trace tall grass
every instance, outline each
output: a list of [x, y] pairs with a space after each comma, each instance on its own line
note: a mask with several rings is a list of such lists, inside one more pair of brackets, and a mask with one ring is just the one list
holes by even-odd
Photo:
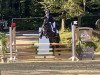
[[3, 57], [5, 57], [5, 53], [7, 52], [7, 47], [6, 42], [7, 44], [7, 39], [5, 33], [0, 33], [0, 38], [1, 48], [0, 52], [2, 53]]

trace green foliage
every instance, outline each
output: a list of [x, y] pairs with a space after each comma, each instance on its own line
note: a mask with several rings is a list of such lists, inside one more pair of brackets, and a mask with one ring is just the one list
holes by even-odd
[[61, 13], [64, 11], [67, 13], [63, 16], [67, 16], [65, 15], [70, 16], [72, 17], [77, 16], [83, 13], [83, 11], [81, 7], [80, 8], [81, 0], [76, 0], [78, 1], [72, 0], [44, 0], [44, 4], [45, 2], [44, 6], [52, 11], [52, 12]]
[[80, 39], [76, 44], [76, 51], [78, 55], [81, 55], [83, 51], [82, 49], [87, 48], [95, 47], [94, 48], [95, 50], [96, 46], [94, 42], [82, 42]]
[[39, 16], [43, 16], [43, 9], [41, 4], [36, 0], [1, 0], [0, 3], [1, 7], [0, 5], [0, 17], [7, 20], [10, 18], [12, 18], [17, 17], [15, 18], [20, 17], [30, 17], [37, 16], [35, 17]]
[[[90, 42], [83, 42], [80, 40], [79, 39], [76, 43], [76, 50], [78, 54], [82, 53], [82, 48], [90, 47], [94, 47], [95, 52], [96, 51], [100, 51], [100, 41], [98, 37], [93, 36], [92, 39], [92, 41]], [[61, 39], [60, 43], [66, 43], [68, 47], [72, 48], [70, 47], [72, 47], [72, 43], [71, 38], [72, 40], [72, 35], [70, 31], [69, 32], [67, 28], [65, 31], [61, 31], [61, 29], [59, 33], [60, 35], [60, 39]]]
[[64, 29], [65, 27], [65, 20], [66, 18], [78, 16], [83, 13], [83, 10], [81, 6], [80, 7], [81, 1], [82, 0], [76, 0], [78, 1], [72, 0], [44, 0], [44, 7], [49, 9], [51, 12], [61, 14], [59, 15], [62, 20], [61, 25], [61, 29], [65, 31]]
[[92, 39], [95, 45], [95, 51], [98, 51], [96, 52], [100, 51], [100, 39], [97, 37], [93, 36]]
[[16, 20], [15, 18], [14, 22], [16, 22], [17, 26], [17, 30], [35, 30], [33, 31], [38, 30], [38, 28], [42, 26], [43, 19], [39, 18], [30, 19], [32, 18], [28, 19], [18, 19]]
[[98, 5], [100, 5], [100, 0], [91, 0], [91, 3]]
[[86, 8], [88, 9], [87, 12], [91, 13], [96, 15], [99, 14], [100, 10], [100, 0], [89, 0], [91, 1], [87, 1], [86, 4]]
[[31, 0], [30, 8], [30, 12], [32, 17], [35, 16], [36, 17], [40, 17], [44, 15], [44, 10], [43, 5], [36, 0]]
[[73, 17], [78, 16], [83, 13], [83, 8], [79, 5], [81, 4], [81, 0], [76, 1], [74, 0], [68, 0], [68, 3], [67, 1], [64, 7], [66, 8], [67, 13], [69, 17]]
[[67, 47], [71, 48], [71, 43], [72, 45], [71, 40], [71, 33], [72, 32], [68, 31], [68, 29], [64, 30], [66, 31], [60, 30], [59, 35], [60, 33], [60, 40], [61, 38], [60, 43], [66, 43], [67, 45]]
[[76, 50], [77, 54], [82, 54], [83, 50], [82, 52], [82, 46], [80, 45], [84, 45], [80, 42], [82, 41], [78, 41], [76, 44]]
[[7, 53], [7, 46], [6, 45], [7, 41], [5, 33], [0, 33], [1, 46], [1, 51], [4, 58], [5, 56], [6, 51]]
[[89, 14], [82, 16], [81, 21], [81, 26], [85, 27], [83, 26], [87, 27], [90, 27], [95, 28], [96, 26], [95, 25], [96, 21], [100, 18], [99, 16], [87, 15]]
[[84, 48], [91, 47], [89, 48], [93, 47], [95, 51], [100, 51], [100, 42], [99, 38], [98, 38], [94, 36], [92, 37], [92, 41], [88, 42], [84, 42], [80, 40], [77, 41], [76, 46], [76, 51], [79, 55], [80, 54], [84, 51], [81, 50]]
[[[0, 6], [1, 4], [0, 9], [0, 14], [2, 18], [6, 18], [19, 17], [28, 17], [39, 16], [43, 16], [43, 14], [44, 8], [48, 8], [49, 9], [53, 12], [58, 14], [59, 13], [63, 13], [61, 12], [65, 11], [67, 16], [71, 16], [71, 17], [79, 15], [83, 13], [83, 0], [38, 0], [40, 1], [36, 0], [0, 0]], [[90, 9], [100, 9], [100, 1], [98, 0], [86, 0], [86, 8], [88, 8], [86, 12]], [[39, 2], [42, 1], [42, 3]], [[95, 6], [96, 4], [96, 8]]]

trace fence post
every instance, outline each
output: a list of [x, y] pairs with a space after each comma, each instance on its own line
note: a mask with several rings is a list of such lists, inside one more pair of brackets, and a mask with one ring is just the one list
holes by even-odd
[[12, 33], [13, 37], [12, 35], [13, 40], [13, 44], [14, 46], [13, 47], [15, 53], [16, 51], [16, 56], [15, 54], [14, 59], [15, 60], [17, 55], [16, 44], [16, 27], [13, 27]]
[[16, 22], [15, 24], [13, 17], [12, 19], [12, 24], [11, 22], [12, 32], [12, 42], [14, 46], [13, 47], [14, 53], [15, 51], [14, 60], [15, 60], [17, 55], [16, 44]]
[[75, 45], [75, 30], [76, 26], [75, 28], [76, 21], [75, 24], [70, 25], [72, 26], [72, 57], [68, 58], [72, 60], [72, 61], [76, 61], [74, 60], [78, 61], [79, 60], [76, 56], [76, 52], [75, 48], [76, 50]]
[[10, 37], [9, 35], [10, 41], [10, 60], [13, 60], [12, 51], [12, 27], [9, 27], [9, 31]]

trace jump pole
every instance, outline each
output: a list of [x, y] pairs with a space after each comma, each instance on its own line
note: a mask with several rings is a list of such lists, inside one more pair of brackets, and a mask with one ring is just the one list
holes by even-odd
[[75, 44], [75, 27], [76, 29], [75, 24], [77, 24], [77, 20], [76, 22], [75, 20], [73, 24], [71, 24], [72, 28], [72, 57], [68, 58], [73, 61], [78, 61], [79, 60], [76, 55], [76, 51]]
[[14, 19], [12, 17], [12, 27], [13, 27], [12, 31], [14, 31], [12, 33], [13, 37], [12, 35], [13, 39], [13, 46], [14, 44], [13, 48], [15, 52], [14, 60], [15, 60], [17, 55], [16, 42], [16, 23], [13, 22]]
[[12, 49], [12, 27], [10, 26], [9, 28], [9, 32], [10, 36], [9, 34], [10, 42], [10, 60], [13, 60]]
[[11, 23], [12, 31], [12, 40], [13, 38], [12, 44], [14, 45], [13, 48], [14, 52], [16, 52], [15, 57], [14, 55], [14, 60], [15, 60], [17, 55], [16, 42], [16, 23], [13, 22], [13, 17], [12, 19], [12, 25]]
[[12, 44], [14, 44], [14, 49], [16, 52], [16, 45], [15, 47], [16, 43], [16, 38], [15, 40], [16, 36], [15, 38], [16, 34], [16, 30], [15, 32], [16, 28], [16, 24], [14, 23], [13, 22], [13, 18], [12, 21], [10, 28], [9, 26], [9, 32], [10, 44], [10, 61], [14, 61], [16, 57], [14, 55], [14, 59], [13, 56], [13, 49]]

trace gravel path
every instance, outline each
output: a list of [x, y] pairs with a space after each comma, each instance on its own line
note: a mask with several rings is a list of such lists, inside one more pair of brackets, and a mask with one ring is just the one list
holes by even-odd
[[100, 61], [87, 61], [71, 62], [72, 61], [68, 62], [59, 62], [61, 61], [57, 62], [51, 62], [47, 61], [49, 62], [39, 62], [23, 63], [16, 63], [4, 64], [0, 64], [1, 75], [48, 75], [46, 74], [51, 75], [100, 75]]

